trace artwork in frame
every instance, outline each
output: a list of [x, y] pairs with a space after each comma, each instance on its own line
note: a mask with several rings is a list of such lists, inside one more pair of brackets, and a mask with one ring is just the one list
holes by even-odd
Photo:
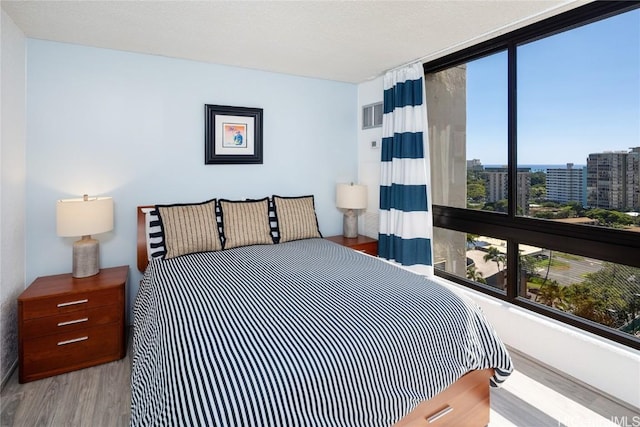
[[215, 105], [205, 104], [205, 164], [263, 164], [263, 136], [262, 132], [263, 110], [259, 108], [251, 108]]

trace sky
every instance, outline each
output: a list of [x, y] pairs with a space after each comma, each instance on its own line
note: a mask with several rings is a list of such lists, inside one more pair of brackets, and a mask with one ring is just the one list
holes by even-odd
[[[567, 164], [585, 165], [588, 154], [609, 151], [625, 151], [640, 144], [640, 8], [632, 11], [571, 30], [521, 46], [517, 49], [518, 141], [518, 164]], [[507, 56], [505, 51], [467, 63], [467, 159], [480, 159], [484, 165], [507, 164]]]

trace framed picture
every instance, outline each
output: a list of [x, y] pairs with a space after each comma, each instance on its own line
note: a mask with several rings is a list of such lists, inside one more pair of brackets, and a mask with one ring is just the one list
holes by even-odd
[[205, 164], [263, 164], [263, 146], [262, 123], [263, 110], [258, 108], [251, 108], [215, 105], [205, 104]]

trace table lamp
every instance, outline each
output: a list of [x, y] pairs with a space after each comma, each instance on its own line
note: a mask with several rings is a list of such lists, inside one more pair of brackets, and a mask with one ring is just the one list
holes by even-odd
[[357, 213], [354, 211], [361, 209], [366, 209], [367, 205], [367, 187], [363, 185], [358, 185], [352, 183], [348, 184], [337, 184], [336, 191], [336, 206], [341, 209], [345, 209], [343, 220], [343, 236], [346, 238], [354, 238], [358, 236], [358, 220]]
[[74, 237], [81, 236], [81, 239], [74, 242], [73, 247], [72, 277], [81, 278], [92, 276], [99, 272], [99, 242], [91, 237], [91, 235], [107, 232], [113, 229], [113, 201], [111, 197], [89, 197], [85, 195], [81, 198], [58, 200], [56, 204], [57, 230], [57, 235], [64, 237]]

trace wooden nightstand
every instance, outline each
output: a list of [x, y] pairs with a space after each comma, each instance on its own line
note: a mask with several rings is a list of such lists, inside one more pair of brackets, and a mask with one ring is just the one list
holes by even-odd
[[126, 352], [125, 315], [125, 290], [129, 266], [101, 269], [97, 275], [76, 280], [69, 274], [56, 275], [37, 278], [18, 298], [19, 369], [19, 382], [23, 383], [123, 358]]
[[370, 255], [377, 256], [378, 252], [377, 249], [378, 243], [376, 239], [375, 239], [360, 235], [354, 238], [346, 238], [341, 235], [337, 236], [333, 236], [327, 237], [325, 239], [329, 240], [352, 249], [366, 253]]

